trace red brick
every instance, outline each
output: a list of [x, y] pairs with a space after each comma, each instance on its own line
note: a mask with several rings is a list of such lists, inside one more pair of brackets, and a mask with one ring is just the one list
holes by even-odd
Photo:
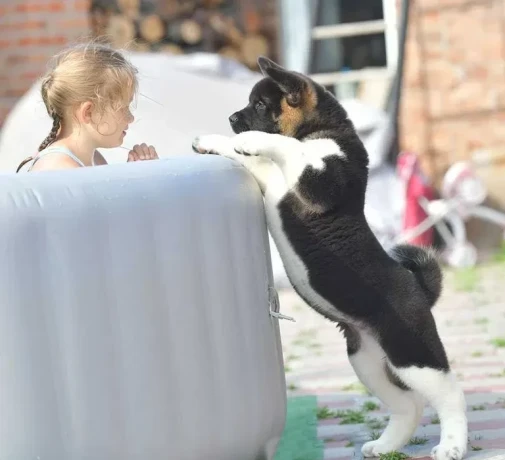
[[27, 3], [23, 3], [16, 6], [16, 11], [23, 13], [36, 13], [45, 11], [52, 12], [59, 12], [65, 10], [65, 6], [63, 1], [57, 1], [43, 2], [39, 0], [39, 1]]
[[89, 10], [91, 2], [88, 0], [76, 0], [75, 2], [74, 9], [78, 11], [85, 11], [87, 12]]
[[0, 26], [4, 29], [9, 30], [19, 30], [42, 29], [46, 27], [46, 22], [44, 21], [27, 21], [25, 22], [20, 22], [3, 24]]
[[46, 45], [63, 45], [67, 43], [67, 38], [63, 36], [49, 37], [42, 36], [34, 38], [28, 37], [23, 38], [18, 41], [18, 44], [21, 46]]
[[57, 22], [56, 26], [58, 29], [63, 28], [63, 29], [70, 28], [75, 28], [83, 30], [83, 29], [87, 29], [90, 25], [89, 21], [87, 17], [84, 17], [80, 18], [62, 20]]
[[32, 81], [33, 81], [40, 77], [41, 73], [42, 72], [35, 71], [31, 71], [33, 72], [25, 72], [20, 74], [20, 78], [25, 79]]

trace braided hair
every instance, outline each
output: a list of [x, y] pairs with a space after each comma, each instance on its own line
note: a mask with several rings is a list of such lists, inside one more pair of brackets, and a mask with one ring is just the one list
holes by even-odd
[[54, 113], [52, 114], [53, 122], [52, 128], [49, 134], [45, 139], [40, 145], [38, 149], [39, 152], [43, 150], [49, 146], [51, 144], [55, 142], [58, 133], [61, 125], [61, 118], [58, 114]]
[[[51, 110], [47, 97], [48, 87], [52, 81], [52, 77], [48, 76], [44, 81], [42, 85], [41, 93], [47, 109], [49, 114], [53, 120], [53, 124], [51, 130], [49, 134], [40, 145], [38, 149], [39, 152], [43, 150], [53, 143], [54, 143], [56, 139], [61, 126], [61, 117], [53, 110]], [[17, 168], [16, 173], [18, 173], [24, 165], [33, 160], [35, 156], [30, 156], [21, 162]]]

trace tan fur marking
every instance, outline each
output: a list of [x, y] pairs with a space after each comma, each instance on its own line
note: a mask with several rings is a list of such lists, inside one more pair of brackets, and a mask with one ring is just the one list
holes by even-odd
[[281, 101], [281, 112], [278, 121], [281, 134], [288, 136], [293, 136], [298, 128], [306, 118], [311, 116], [312, 113], [317, 105], [317, 96], [315, 91], [311, 84], [307, 83], [306, 89], [301, 96], [301, 103], [299, 107], [293, 107], [288, 104], [285, 96]]

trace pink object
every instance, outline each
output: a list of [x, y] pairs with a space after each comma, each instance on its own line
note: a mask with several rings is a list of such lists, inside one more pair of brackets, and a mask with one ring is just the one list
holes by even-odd
[[[420, 203], [420, 199], [424, 198], [430, 201], [434, 199], [436, 193], [427, 178], [420, 169], [417, 155], [410, 152], [403, 152], [398, 156], [397, 165], [397, 170], [401, 178], [405, 183], [405, 205], [402, 231], [412, 230], [428, 217]], [[429, 246], [433, 244], [433, 228], [430, 228], [423, 233], [408, 240], [409, 243], [420, 246]]]

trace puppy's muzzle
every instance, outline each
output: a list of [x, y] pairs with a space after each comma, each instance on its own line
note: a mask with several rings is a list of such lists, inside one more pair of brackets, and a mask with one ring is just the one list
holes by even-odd
[[247, 122], [246, 124], [243, 115], [239, 112], [234, 112], [229, 118], [229, 122], [233, 131], [237, 134], [244, 131], [248, 130]]

